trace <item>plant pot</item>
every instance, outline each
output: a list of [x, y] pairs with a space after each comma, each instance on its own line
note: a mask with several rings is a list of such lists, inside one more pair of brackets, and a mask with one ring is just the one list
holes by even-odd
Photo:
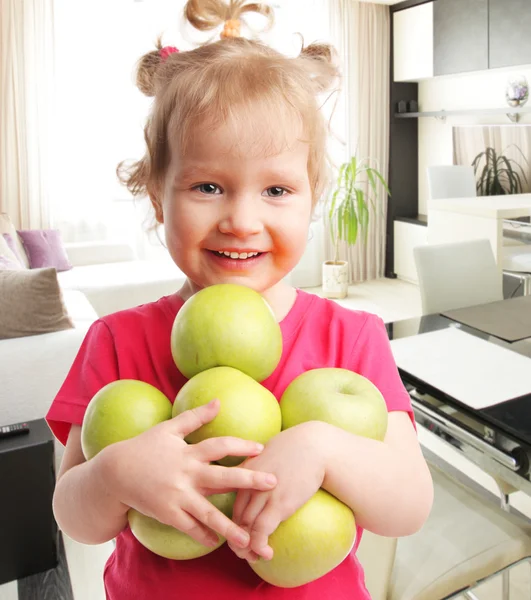
[[323, 293], [326, 298], [337, 299], [345, 298], [348, 293], [348, 261], [325, 261], [322, 266], [322, 277]]

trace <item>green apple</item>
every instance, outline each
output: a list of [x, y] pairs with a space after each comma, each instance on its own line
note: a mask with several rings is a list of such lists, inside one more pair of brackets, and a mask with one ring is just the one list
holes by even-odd
[[269, 538], [269, 544], [275, 553], [270, 561], [260, 559], [254, 563], [250, 563], [251, 568], [265, 581], [275, 586], [289, 588], [303, 585], [321, 577], [339, 565], [348, 555], [352, 549], [356, 538], [356, 525], [354, 516], [349, 507], [327, 492], [321, 489], [290, 517], [279, 525], [275, 531]]
[[286, 429], [295, 425], [312, 420], [324, 421], [360, 436], [383, 441], [387, 430], [388, 414], [386, 403], [381, 393], [375, 385], [365, 377], [346, 369], [336, 368], [319, 368], [305, 372], [293, 380], [283, 393], [280, 403], [282, 415], [282, 428]]
[[84, 416], [81, 433], [81, 439], [82, 451], [87, 461], [105, 447], [113, 443], [134, 437], [161, 422], [171, 418], [172, 406], [168, 398], [154, 386], [141, 381], [124, 379], [111, 382], [99, 390], [93, 397], [88, 405]]
[[[219, 399], [220, 405], [219, 412], [213, 420], [190, 434], [184, 439], [193, 444], [212, 437], [234, 436], [264, 444], [281, 431], [281, 414], [278, 401], [272, 393], [254, 379], [235, 368], [222, 366], [206, 370], [196, 375], [181, 388], [175, 400], [172, 413], [173, 417], [185, 411], [208, 403], [214, 399]], [[243, 461], [244, 457], [227, 457], [218, 462], [226, 466], [233, 466]]]
[[171, 334], [171, 350], [174, 361], [181, 373], [189, 379], [202, 371], [219, 366], [227, 366], [239, 369], [257, 381], [263, 381], [274, 371], [280, 361], [282, 350], [282, 337], [280, 327], [269, 305], [259, 293], [247, 287], [233, 284], [218, 284], [202, 289], [185, 302], [175, 318]]
[[[128, 520], [132, 533], [141, 544], [154, 553], [162, 557], [175, 560], [187, 560], [197, 558], [213, 552], [225, 542], [224, 538], [218, 535], [219, 541], [218, 545], [214, 547], [208, 547], [201, 544], [186, 534], [168, 525], [163, 524], [155, 519], [146, 516], [131, 508], [128, 512]], [[228, 517], [232, 519], [232, 510], [236, 495], [234, 491], [224, 494], [209, 495], [208, 500]]]

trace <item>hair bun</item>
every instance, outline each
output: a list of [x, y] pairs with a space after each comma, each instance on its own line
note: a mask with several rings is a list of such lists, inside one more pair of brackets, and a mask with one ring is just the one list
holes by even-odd
[[156, 86], [155, 86], [157, 70], [163, 62], [164, 58], [161, 53], [163, 47], [160, 37], [156, 43], [156, 50], [151, 51], [142, 56], [137, 63], [136, 78], [136, 85], [142, 93], [149, 97], [155, 96]]
[[[268, 21], [266, 29], [273, 25], [273, 10], [269, 5], [258, 2], [248, 2], [248, 0], [188, 0], [184, 9], [184, 15], [187, 21], [195, 28], [201, 31], [207, 31], [215, 29], [228, 22], [237, 23], [241, 22], [245, 23], [245, 13], [256, 13], [265, 17]], [[234, 31], [237, 35], [224, 35], [221, 37], [239, 37], [239, 32], [238, 28]]]
[[311, 62], [312, 79], [317, 93], [325, 92], [333, 87], [339, 76], [339, 70], [336, 58], [337, 56], [333, 46], [326, 43], [316, 42], [302, 48], [300, 54], [301, 58], [306, 59]]
[[334, 52], [331, 45], [323, 43], [313, 43], [301, 49], [301, 56], [311, 58], [319, 59], [324, 60], [329, 63], [332, 63], [334, 60]]

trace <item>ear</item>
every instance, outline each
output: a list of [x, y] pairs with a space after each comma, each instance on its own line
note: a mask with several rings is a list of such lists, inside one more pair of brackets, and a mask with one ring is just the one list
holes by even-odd
[[159, 224], [164, 224], [164, 217], [163, 213], [162, 204], [158, 197], [150, 193], [149, 195], [151, 203], [155, 212], [155, 216], [156, 220]]

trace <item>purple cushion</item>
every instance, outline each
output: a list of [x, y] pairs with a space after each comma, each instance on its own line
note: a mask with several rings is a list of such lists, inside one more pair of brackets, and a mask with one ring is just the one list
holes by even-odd
[[25, 230], [17, 232], [23, 243], [31, 269], [36, 268], [40, 268], [55, 267], [57, 271], [64, 271], [72, 269], [63, 245], [60, 232], [57, 230], [47, 229], [49, 230]]
[[15, 256], [19, 262], [22, 267], [22, 261], [17, 247], [15, 241], [12, 236], [8, 233], [4, 233], [3, 236], [9, 248]]

